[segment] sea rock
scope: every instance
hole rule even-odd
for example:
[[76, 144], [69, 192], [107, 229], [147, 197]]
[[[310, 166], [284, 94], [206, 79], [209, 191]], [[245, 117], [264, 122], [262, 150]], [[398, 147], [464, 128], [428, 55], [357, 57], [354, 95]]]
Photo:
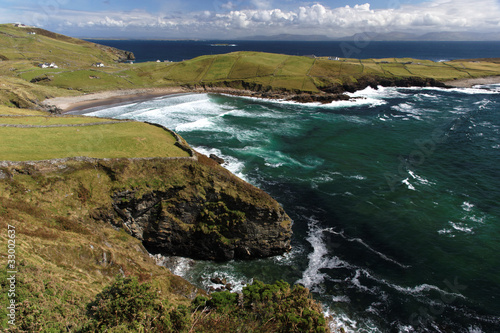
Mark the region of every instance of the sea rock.
[[226, 279], [222, 279], [218, 277], [213, 277], [215, 278], [211, 278], [210, 281], [215, 284], [220, 285], [226, 285], [227, 283]]
[[214, 154], [210, 154], [210, 156], [208, 156], [219, 164], [223, 164], [225, 163], [224, 159], [221, 158]]

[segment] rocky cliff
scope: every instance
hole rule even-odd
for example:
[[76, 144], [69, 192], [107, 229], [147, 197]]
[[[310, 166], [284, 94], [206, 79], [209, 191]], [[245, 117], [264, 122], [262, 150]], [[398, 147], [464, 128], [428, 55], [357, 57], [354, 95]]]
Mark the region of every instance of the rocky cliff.
[[[185, 181], [161, 189], [152, 187], [142, 188], [129, 188], [119, 191], [115, 191], [112, 195], [113, 218], [111, 222], [126, 229], [133, 236], [143, 241], [144, 245], [150, 252], [213, 260], [248, 259], [266, 257], [282, 254], [290, 249], [291, 221], [282, 208], [270, 197], [262, 191], [239, 179], [210, 159], [199, 154], [199, 162], [186, 162], [180, 170], [181, 176]], [[161, 169], [169, 166], [161, 164]]]
[[[21, 175], [38, 181], [29, 193], [45, 193], [39, 200], [54, 211], [67, 211], [68, 207], [75, 207], [71, 214], [78, 218], [89, 216], [96, 221], [102, 221], [121, 228], [140, 240], [150, 252], [201, 259], [220, 260], [261, 258], [282, 254], [290, 249], [291, 221], [280, 205], [266, 193], [236, 177], [212, 159], [200, 154], [190, 158], [136, 159], [85, 159], [43, 162], [11, 163], [3, 162], [0, 177], [16, 179]], [[50, 195], [55, 190], [58, 195]]]
[[370, 86], [376, 90], [378, 86], [391, 87], [446, 87], [445, 84], [432, 78], [410, 77], [387, 77], [368, 75], [356, 78], [344, 78], [344, 82], [340, 83], [326, 85], [322, 87], [316, 92], [309, 92], [296, 89], [297, 90], [277, 89], [272, 87], [243, 80], [223, 81], [214, 83], [195, 85], [186, 84], [185, 87], [198, 92], [206, 92], [228, 94], [236, 96], [241, 96], [270, 99], [286, 100], [304, 103], [309, 103], [313, 102], [326, 104], [335, 101], [346, 100], [350, 100], [349, 96], [344, 93], [348, 92], [352, 93], [364, 89]]

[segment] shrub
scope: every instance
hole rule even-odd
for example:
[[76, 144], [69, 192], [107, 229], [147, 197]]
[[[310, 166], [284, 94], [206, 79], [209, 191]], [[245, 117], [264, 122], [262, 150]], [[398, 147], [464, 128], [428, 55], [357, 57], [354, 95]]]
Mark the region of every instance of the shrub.
[[210, 300], [205, 297], [197, 297], [192, 304], [192, 308], [199, 313], [207, 312], [205, 316], [198, 315], [199, 319], [195, 324], [195, 332], [203, 332], [237, 331], [246, 332], [301, 332], [309, 332], [314, 333], [329, 332], [320, 305], [310, 298], [309, 290], [299, 284], [291, 288], [289, 284], [283, 281], [279, 281], [273, 284], [266, 284], [255, 280], [253, 284], [245, 287], [240, 300], [239, 295], [228, 291], [212, 293]]
[[95, 300], [87, 305], [87, 309], [90, 320], [82, 329], [80, 332], [181, 332], [187, 328], [190, 324], [189, 310], [184, 306], [174, 307], [165, 300], [160, 299], [157, 292], [153, 289], [149, 283], [139, 283], [137, 277], [132, 277], [126, 278], [118, 277], [114, 283], [104, 289], [101, 293], [97, 295]]

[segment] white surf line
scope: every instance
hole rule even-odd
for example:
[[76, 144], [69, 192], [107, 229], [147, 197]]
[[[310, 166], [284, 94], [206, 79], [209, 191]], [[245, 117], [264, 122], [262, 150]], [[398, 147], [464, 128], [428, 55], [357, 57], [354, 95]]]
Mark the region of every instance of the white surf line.
[[331, 228], [327, 229], [324, 230], [327, 231], [333, 234], [341, 236], [341, 237], [350, 242], [357, 242], [365, 247], [370, 251], [376, 254], [385, 260], [406, 269], [411, 267], [410, 265], [406, 265], [402, 264], [382, 253], [372, 248], [361, 239], [359, 238], [349, 238], [345, 236], [343, 232], [337, 232], [335, 231]]

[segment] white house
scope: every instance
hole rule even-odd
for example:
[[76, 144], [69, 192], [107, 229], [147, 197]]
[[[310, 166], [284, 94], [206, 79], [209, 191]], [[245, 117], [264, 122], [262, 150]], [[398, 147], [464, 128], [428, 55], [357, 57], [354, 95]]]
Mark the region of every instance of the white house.
[[98, 67], [105, 67], [105, 66], [102, 62], [98, 62], [98, 63], [93, 64], [93, 66]]
[[46, 63], [42, 63], [38, 65], [41, 68], [58, 68], [58, 64], [57, 66], [54, 62], [50, 63], [44, 62]]

